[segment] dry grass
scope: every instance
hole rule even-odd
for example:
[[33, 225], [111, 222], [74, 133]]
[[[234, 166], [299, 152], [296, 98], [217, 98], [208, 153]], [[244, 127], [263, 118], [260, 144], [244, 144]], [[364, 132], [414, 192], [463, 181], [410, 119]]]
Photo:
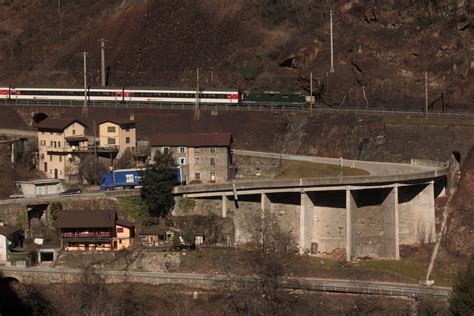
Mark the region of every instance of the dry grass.
[[369, 175], [369, 173], [365, 170], [347, 167], [341, 167], [337, 165], [326, 164], [305, 162], [301, 161], [283, 161], [282, 170], [281, 175], [275, 177], [275, 179], [283, 179], [306, 178], [332, 177], [347, 176], [358, 176]]

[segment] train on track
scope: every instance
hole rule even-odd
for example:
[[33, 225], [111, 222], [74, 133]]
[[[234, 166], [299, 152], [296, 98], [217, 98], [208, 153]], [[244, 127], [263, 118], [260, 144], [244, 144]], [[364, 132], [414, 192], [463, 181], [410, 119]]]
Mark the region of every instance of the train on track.
[[197, 95], [196, 90], [172, 89], [146, 89], [112, 88], [91, 88], [87, 89], [65, 88], [24, 88], [0, 87], [0, 100], [17, 102], [26, 101], [32, 101], [53, 103], [72, 102], [83, 102], [86, 97], [88, 101], [96, 103], [104, 102], [105, 103], [116, 102], [162, 104], [187, 104], [192, 105], [196, 103], [197, 97], [199, 104], [208, 105], [220, 105], [235, 106], [240, 105], [249, 106], [256, 105], [279, 106], [302, 107], [307, 106], [306, 97], [303, 93], [275, 91], [241, 91], [236, 89], [210, 90], [201, 89]]

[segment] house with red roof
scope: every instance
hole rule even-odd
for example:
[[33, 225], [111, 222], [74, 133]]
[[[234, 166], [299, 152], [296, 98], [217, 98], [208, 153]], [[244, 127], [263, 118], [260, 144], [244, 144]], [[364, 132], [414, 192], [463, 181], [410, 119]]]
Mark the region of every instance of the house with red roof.
[[90, 211], [80, 210], [76, 211], [62, 211], [59, 215], [56, 221], [56, 226], [59, 232], [62, 248], [69, 251], [114, 251], [128, 248], [132, 243], [135, 228], [133, 223], [122, 219], [119, 219], [116, 212], [111, 210], [94, 210]]

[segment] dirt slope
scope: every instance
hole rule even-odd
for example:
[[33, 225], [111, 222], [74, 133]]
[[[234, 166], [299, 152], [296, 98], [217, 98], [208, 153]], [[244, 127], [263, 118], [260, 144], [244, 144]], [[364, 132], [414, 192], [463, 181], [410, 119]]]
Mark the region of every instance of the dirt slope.
[[[470, 3], [444, 0], [431, 2], [426, 6], [416, 1], [384, 1], [376, 6], [357, 0], [316, 2], [309, 0], [292, 1], [250, 0], [237, 1], [225, 0], [184, 1], [161, 0], [60, 1], [8, 0], [0, 3], [0, 83], [16, 85], [54, 85], [69, 86], [82, 84], [82, 51], [88, 51], [88, 77], [92, 86], [99, 83], [100, 53], [98, 40], [102, 37], [108, 39], [106, 55], [109, 85], [191, 87], [195, 85], [195, 68], [200, 67], [200, 82], [203, 87], [270, 89], [305, 91], [309, 89], [309, 73], [313, 71], [316, 96], [320, 105], [420, 109], [423, 105], [424, 89], [423, 74], [428, 71], [430, 103], [443, 95], [449, 110], [469, 109], [474, 94], [472, 50], [473, 27], [470, 18]], [[334, 8], [335, 73], [329, 73], [329, 19], [328, 10]], [[433, 106], [437, 111], [442, 108], [439, 100]]]
[[473, 253], [474, 249], [474, 198], [473, 194], [474, 190], [474, 146], [470, 151], [463, 164], [461, 170], [461, 175], [459, 187], [451, 202], [451, 206], [454, 210], [448, 223], [448, 230], [445, 247], [447, 248], [450, 253], [466, 257]]

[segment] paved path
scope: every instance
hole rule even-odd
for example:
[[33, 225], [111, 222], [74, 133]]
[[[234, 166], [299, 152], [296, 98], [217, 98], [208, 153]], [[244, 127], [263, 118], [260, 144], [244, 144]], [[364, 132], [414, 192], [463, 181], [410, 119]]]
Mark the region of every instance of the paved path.
[[[294, 289], [298, 289], [330, 292], [396, 296], [403, 297], [427, 297], [441, 299], [447, 299], [451, 291], [450, 287], [426, 287], [413, 284], [369, 281], [315, 278], [305, 278], [291, 277], [282, 281], [283, 287]], [[154, 284], [174, 283], [190, 285], [196, 287], [202, 286], [207, 287], [218, 288], [224, 282], [234, 280], [252, 282], [256, 282], [255, 278], [248, 276], [235, 276], [229, 277], [224, 275], [214, 274], [167, 273], [153, 272], [117, 271], [100, 271], [99, 273], [105, 278], [106, 282], [114, 283], [123, 282]], [[77, 269], [70, 269], [39, 267], [28, 268], [12, 267], [0, 267], [0, 271], [6, 276], [14, 277], [17, 275], [24, 277], [24, 282], [31, 280], [40, 281], [42, 275], [44, 280], [49, 280], [48, 275], [58, 275], [63, 283], [67, 278], [64, 276], [79, 276], [82, 272]]]

